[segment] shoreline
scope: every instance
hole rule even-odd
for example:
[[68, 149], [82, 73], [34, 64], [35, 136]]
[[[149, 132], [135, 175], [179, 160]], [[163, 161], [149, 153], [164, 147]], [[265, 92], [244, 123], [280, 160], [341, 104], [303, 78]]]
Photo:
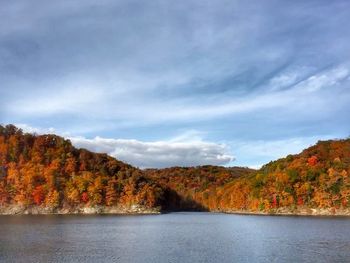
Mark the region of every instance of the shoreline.
[[67, 207], [52, 209], [54, 208], [31, 206], [27, 207], [18, 205], [11, 205], [13, 206], [0, 207], [0, 215], [100, 215], [106, 215], [110, 214], [121, 215], [136, 215], [157, 214], [161, 213], [160, 207], [150, 208], [138, 205], [133, 205], [129, 207], [118, 206], [108, 207], [103, 206], [85, 207]]
[[220, 212], [228, 214], [249, 215], [266, 216], [294, 216], [317, 217], [350, 217], [350, 209], [343, 209], [323, 208], [325, 209], [317, 208], [307, 208], [303, 207], [305, 208], [299, 208], [293, 211], [283, 208], [268, 212], [262, 211], [254, 211], [238, 210], [234, 210], [218, 211], [216, 212]]
[[0, 207], [0, 216], [13, 215], [157, 215], [180, 212], [198, 212], [217, 213], [241, 215], [264, 216], [294, 216], [317, 217], [350, 217], [350, 208], [342, 209], [326, 208], [322, 209], [318, 208], [312, 208], [304, 207], [293, 210], [285, 208], [281, 208], [267, 212], [263, 211], [233, 210], [192, 211], [183, 211], [179, 210], [169, 211], [162, 211], [160, 207], [150, 208], [138, 205], [133, 205], [129, 207], [123, 207], [119, 206], [109, 207], [100, 206], [88, 207], [63, 208], [55, 209], [44, 207], [39, 207], [33, 206], [27, 207], [16, 205], [11, 205], [13, 206]]

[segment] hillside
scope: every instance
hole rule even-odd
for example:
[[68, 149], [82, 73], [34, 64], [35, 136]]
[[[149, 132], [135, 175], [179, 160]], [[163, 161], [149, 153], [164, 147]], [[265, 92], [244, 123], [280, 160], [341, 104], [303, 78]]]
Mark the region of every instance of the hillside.
[[38, 213], [59, 211], [63, 213], [87, 211], [81, 208], [92, 207], [114, 207], [114, 211], [122, 212], [152, 209], [158, 207], [163, 194], [162, 189], [155, 183], [143, 176], [141, 171], [131, 166], [117, 160], [105, 154], [98, 154], [82, 149], [77, 149], [72, 146], [70, 141], [54, 135], [45, 135], [37, 136], [29, 134], [25, 134], [19, 129], [12, 125], [7, 125], [6, 127], [0, 126], [0, 206], [15, 208], [16, 212], [29, 212], [36, 207], [40, 207]]
[[349, 214], [350, 200], [350, 139], [322, 141], [298, 154], [289, 156], [266, 164], [258, 171], [246, 168], [236, 167], [227, 168], [214, 166], [180, 167], [140, 170], [104, 154], [93, 153], [84, 149], [77, 149], [67, 140], [55, 135], [34, 135], [24, 133], [11, 124], [4, 127], [0, 125], [0, 213], [132, 213], [185, 210], [220, 211], [227, 212], [301, 214]]
[[349, 214], [350, 200], [350, 139], [338, 140], [320, 141], [315, 145], [296, 155], [290, 155], [284, 158], [269, 163], [265, 165], [257, 172], [245, 178], [239, 178], [238, 180], [225, 184], [222, 188], [217, 191], [219, 198], [217, 204], [217, 208], [225, 211], [240, 210], [254, 212], [259, 211], [283, 213], [320, 213], [331, 214], [335, 213], [344, 214]]
[[225, 167], [214, 166], [206, 165], [208, 166], [188, 167], [175, 167], [163, 169], [149, 169], [145, 170], [146, 176], [160, 184], [164, 190], [166, 202], [164, 204], [164, 209], [169, 210], [217, 210], [218, 208], [217, 200], [219, 192], [216, 190], [229, 183], [237, 181], [240, 178], [245, 178], [257, 171], [248, 168], [236, 167], [225, 168]]
[[348, 214], [350, 205], [350, 139], [345, 140], [339, 140], [321, 141], [297, 155], [291, 155], [264, 165], [259, 171], [236, 167], [230, 168], [206, 166], [193, 168], [171, 168], [158, 170], [154, 169], [146, 170], [146, 175], [159, 183], [163, 188], [168, 197], [167, 204], [171, 209], [220, 211], [229, 212], [260, 213], [280, 213], [331, 214], [335, 213]]

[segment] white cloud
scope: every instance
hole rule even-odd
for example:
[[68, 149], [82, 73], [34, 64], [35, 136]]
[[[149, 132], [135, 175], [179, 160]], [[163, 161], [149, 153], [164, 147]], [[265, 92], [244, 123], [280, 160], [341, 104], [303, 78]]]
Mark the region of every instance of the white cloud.
[[92, 139], [88, 139], [83, 137], [71, 137], [69, 138], [76, 147], [85, 148], [97, 152], [101, 152], [110, 154], [118, 159], [126, 162], [138, 167], [145, 168], [156, 168], [176, 166], [193, 166], [210, 164], [211, 165], [224, 165], [234, 160], [233, 156], [229, 153], [226, 145], [199, 140], [187, 141], [180, 141], [179, 137], [175, 140], [146, 142], [130, 139], [111, 139], [96, 137]]
[[297, 79], [298, 75], [297, 72], [293, 72], [291, 73], [283, 74], [275, 77], [271, 79], [269, 85], [271, 90], [274, 90], [286, 87], [293, 84]]
[[250, 165], [246, 167], [253, 169], [258, 170], [264, 165], [262, 164], [258, 164], [254, 165]]
[[301, 91], [306, 92], [314, 92], [319, 90], [323, 88], [331, 87], [345, 80], [350, 76], [349, 68], [345, 65], [341, 65], [330, 69], [317, 72], [318, 73], [310, 73], [316, 69], [306, 67], [302, 67], [292, 70], [288, 70], [281, 74], [277, 75], [270, 80], [268, 84], [268, 90], [273, 91], [283, 90], [283, 88], [290, 88]]
[[56, 132], [54, 128], [51, 127], [47, 128], [43, 128], [33, 127], [26, 124], [20, 123], [15, 123], [14, 125], [19, 128], [23, 130], [24, 132], [28, 133], [45, 134], [51, 134]]
[[[345, 81], [350, 74], [348, 67], [344, 66], [339, 66], [315, 74], [300, 82], [297, 81], [303, 74], [297, 71], [286, 75], [281, 75], [271, 80], [273, 87], [269, 92], [263, 93], [259, 92], [255, 93], [253, 92], [247, 96], [239, 97], [231, 97], [226, 94], [222, 96], [217, 95], [203, 99], [199, 103], [190, 99], [186, 99], [170, 101], [166, 101], [166, 104], [157, 105], [161, 110], [156, 111], [158, 114], [154, 114], [155, 110], [151, 105], [144, 110], [144, 119], [151, 121], [155, 116], [159, 121], [166, 120], [184, 120], [190, 118], [198, 120], [203, 119], [210, 119], [222, 116], [239, 114], [249, 112], [255, 112], [272, 108], [286, 110], [291, 110], [304, 109], [305, 104], [309, 105], [310, 110], [314, 107], [315, 111], [319, 111], [318, 102], [324, 108], [323, 104], [330, 98], [324, 97], [317, 93], [322, 89], [330, 88]], [[313, 101], [310, 101], [308, 96], [313, 92]], [[294, 105], [294, 107], [289, 109], [288, 105]], [[291, 86], [287, 89], [282, 89], [288, 85]]]
[[349, 70], [347, 67], [343, 66], [339, 66], [330, 70], [316, 74], [301, 82], [297, 85], [294, 87], [300, 89], [307, 92], [314, 92], [319, 90], [323, 88], [331, 87], [339, 83], [347, 78], [350, 74]]

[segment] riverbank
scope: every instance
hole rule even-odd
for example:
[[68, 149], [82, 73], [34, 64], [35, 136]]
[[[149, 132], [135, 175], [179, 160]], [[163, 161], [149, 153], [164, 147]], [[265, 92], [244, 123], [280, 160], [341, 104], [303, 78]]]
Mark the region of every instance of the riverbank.
[[150, 208], [139, 205], [123, 206], [115, 206], [109, 207], [103, 206], [83, 207], [85, 206], [75, 207], [66, 207], [53, 209], [53, 208], [37, 206], [29, 206], [29, 207], [18, 205], [12, 205], [10, 206], [4, 206], [0, 207], [0, 215], [36, 215], [61, 214], [80, 214], [84, 215], [95, 214], [160, 214], [161, 212], [160, 207], [154, 208]]
[[[154, 208], [150, 208], [139, 205], [123, 206], [114, 206], [110, 207], [102, 206], [86, 207], [82, 206], [78, 207], [66, 207], [54, 209], [52, 208], [37, 206], [31, 206], [27, 207], [19, 205], [12, 205], [10, 206], [0, 206], [0, 215], [39, 215], [60, 214], [65, 215], [74, 214], [78, 215], [105, 214], [159, 214], [172, 212], [176, 211], [162, 211], [160, 207]], [[207, 212], [218, 213], [247, 215], [278, 216], [345, 216], [350, 217], [350, 209], [320, 208], [299, 207], [298, 209], [282, 208], [275, 209], [268, 211], [260, 211], [238, 210], [213, 210]]]
[[350, 210], [349, 208], [345, 209], [325, 208], [314, 208], [304, 207], [300, 207], [295, 209], [283, 208], [274, 209], [269, 211], [258, 211], [238, 210], [234, 210], [216, 211], [231, 214], [254, 215], [263, 215], [270, 216], [274, 215], [279, 216], [346, 216], [350, 217]]

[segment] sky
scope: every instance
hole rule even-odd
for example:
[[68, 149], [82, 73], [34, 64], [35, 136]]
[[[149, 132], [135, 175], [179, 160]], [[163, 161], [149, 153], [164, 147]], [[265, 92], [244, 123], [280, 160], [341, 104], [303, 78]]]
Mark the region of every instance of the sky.
[[70, 139], [75, 146], [106, 153], [141, 168], [154, 167], [214, 165], [259, 167], [263, 164], [291, 153], [297, 153], [320, 140], [349, 137], [350, 131], [350, 1], [298, 1], [277, 0], [257, 1], [202, 1], [159, 1], [131, 1], [91, 0], [53, 1], [0, 0], [0, 124], [14, 124], [28, 132], [58, 134]]

